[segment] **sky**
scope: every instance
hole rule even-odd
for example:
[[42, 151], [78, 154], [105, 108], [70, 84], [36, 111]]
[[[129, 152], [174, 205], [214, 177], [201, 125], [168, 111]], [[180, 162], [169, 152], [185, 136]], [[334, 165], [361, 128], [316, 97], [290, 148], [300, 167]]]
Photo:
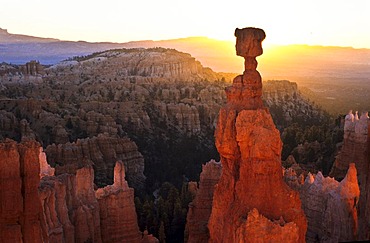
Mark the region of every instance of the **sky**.
[[264, 29], [267, 36], [264, 44], [301, 44], [335, 46], [351, 46], [357, 48], [370, 48], [370, 0], [238, 0], [219, 1], [215, 0], [59, 0], [0, 0], [0, 28], [8, 29], [8, 33], [57, 38], [63, 40], [99, 42], [105, 41], [114, 42], [123, 42], [141, 40], [161, 40], [195, 36], [204, 36], [216, 39], [234, 41], [234, 28], [255, 27]]

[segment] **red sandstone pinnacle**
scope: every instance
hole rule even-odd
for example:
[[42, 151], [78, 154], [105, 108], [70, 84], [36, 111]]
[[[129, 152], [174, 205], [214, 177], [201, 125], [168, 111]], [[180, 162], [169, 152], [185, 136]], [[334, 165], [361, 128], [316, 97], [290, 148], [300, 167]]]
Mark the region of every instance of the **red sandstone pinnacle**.
[[[237, 29], [235, 33], [237, 37], [237, 54], [246, 58], [246, 69], [243, 75], [235, 78], [232, 86], [226, 89], [228, 103], [220, 111], [217, 127], [215, 132], [216, 146], [220, 154], [223, 169], [221, 177], [215, 188], [212, 211], [208, 225], [210, 236], [209, 242], [244, 242], [253, 241], [252, 237], [253, 228], [261, 230], [260, 225], [253, 225], [253, 221], [257, 223], [262, 221], [248, 220], [248, 230], [242, 230], [251, 211], [255, 209], [264, 217], [271, 221], [282, 219], [287, 224], [297, 229], [298, 237], [298, 242], [304, 242], [307, 228], [307, 222], [301, 207], [301, 203], [298, 193], [289, 188], [284, 182], [281, 167], [281, 152], [282, 144], [279, 133], [274, 124], [270, 114], [261, 101], [262, 88], [261, 77], [257, 71], [253, 69], [256, 65], [252, 59], [262, 54], [261, 42], [265, 36], [263, 30], [254, 28], [246, 28], [241, 30]], [[288, 238], [275, 235], [271, 236], [270, 241]]]
[[141, 236], [137, 222], [137, 218], [134, 201], [134, 189], [128, 187], [127, 181], [125, 179], [125, 171], [123, 161], [117, 161], [114, 170], [114, 184], [98, 189], [95, 193], [99, 203], [100, 209], [101, 231], [103, 242], [109, 242], [113, 243], [117, 242], [141, 242]]

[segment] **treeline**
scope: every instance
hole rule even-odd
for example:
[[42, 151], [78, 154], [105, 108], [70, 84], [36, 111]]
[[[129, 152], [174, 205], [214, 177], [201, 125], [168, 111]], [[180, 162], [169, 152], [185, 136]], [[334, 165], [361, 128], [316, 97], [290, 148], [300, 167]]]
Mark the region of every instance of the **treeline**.
[[139, 227], [141, 231], [148, 230], [149, 233], [157, 237], [162, 243], [165, 242], [171, 243], [172, 242], [183, 242], [187, 212], [189, 203], [193, 200], [193, 195], [188, 190], [188, 183], [183, 183], [182, 187], [180, 192], [172, 183], [164, 182], [161, 187], [152, 194], [140, 199], [139, 197], [135, 197], [135, 205], [138, 218]]

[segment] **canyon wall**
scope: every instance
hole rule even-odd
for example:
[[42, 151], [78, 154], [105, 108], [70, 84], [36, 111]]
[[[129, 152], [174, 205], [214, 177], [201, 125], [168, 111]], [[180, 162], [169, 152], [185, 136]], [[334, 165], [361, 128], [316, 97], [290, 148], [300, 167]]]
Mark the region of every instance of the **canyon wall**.
[[29, 141], [20, 144], [8, 139], [0, 144], [0, 196], [1, 200], [0, 221], [0, 242], [35, 242], [35, 243], [47, 241], [47, 236], [45, 228], [45, 222], [41, 205], [38, 194], [38, 187], [40, 182], [39, 173], [40, 169], [38, 161], [39, 151], [39, 144], [33, 141]]

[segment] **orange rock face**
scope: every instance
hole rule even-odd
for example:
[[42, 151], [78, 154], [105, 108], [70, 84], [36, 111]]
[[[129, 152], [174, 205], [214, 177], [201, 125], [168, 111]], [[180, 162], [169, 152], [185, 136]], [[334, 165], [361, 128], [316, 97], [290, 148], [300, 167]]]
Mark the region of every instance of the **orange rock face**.
[[273, 222], [265, 217], [263, 215], [259, 214], [258, 210], [254, 208], [248, 214], [246, 221], [237, 229], [236, 236], [236, 242], [251, 242], [249, 243], [258, 242], [294, 242], [298, 242], [299, 238], [299, 229], [294, 222], [285, 223], [283, 219], [277, 220]]
[[46, 176], [42, 178], [39, 189], [39, 198], [43, 207], [43, 212], [46, 222], [46, 228], [51, 242], [86, 242], [90, 241], [95, 242], [102, 242], [100, 227], [100, 222], [99, 205], [95, 195], [93, 180], [94, 176], [94, 172], [91, 166], [87, 166], [76, 171], [76, 174], [64, 174], [57, 176]]
[[128, 187], [128, 185], [125, 179], [125, 172], [123, 163], [120, 161], [116, 163], [114, 170], [114, 184], [101, 188], [96, 191], [96, 196], [98, 200], [100, 209], [101, 231], [103, 241], [115, 243], [124, 242], [131, 242], [133, 243], [141, 241], [141, 234], [138, 227], [134, 201], [134, 190]]
[[[210, 242], [246, 242], [248, 238], [253, 242], [253, 235], [250, 230], [246, 230], [260, 227], [260, 221], [248, 220], [249, 214], [254, 208], [268, 220], [272, 221], [282, 219], [288, 225], [295, 229], [298, 236], [297, 241], [304, 242], [307, 225], [306, 219], [301, 208], [301, 203], [298, 193], [289, 188], [284, 182], [281, 166], [281, 152], [282, 144], [279, 134], [267, 109], [263, 107], [261, 99], [262, 87], [260, 74], [255, 70], [256, 64], [253, 65], [256, 56], [262, 54], [261, 42], [264, 38], [264, 30], [252, 28], [236, 30], [237, 42], [237, 54], [246, 58], [246, 69], [243, 75], [235, 78], [232, 86], [226, 90], [228, 101], [227, 105], [220, 110], [217, 127], [215, 132], [216, 146], [220, 154], [223, 171], [219, 182], [215, 188], [212, 211], [208, 226], [210, 234]], [[278, 241], [285, 238], [286, 231], [280, 230], [281, 234], [271, 234], [270, 240]], [[247, 40], [243, 45], [243, 39]], [[246, 218], [248, 223], [245, 227]]]
[[75, 228], [70, 219], [68, 214], [69, 210], [67, 206], [66, 195], [66, 187], [59, 178], [52, 176], [47, 176], [42, 178], [40, 183], [39, 190], [39, 196], [42, 206], [43, 210], [43, 214], [46, 222], [46, 228], [48, 236], [50, 242], [75, 242]]
[[196, 191], [196, 195], [193, 201], [189, 205], [189, 210], [187, 216], [187, 220], [185, 236], [185, 242], [200, 242], [207, 242], [209, 239], [209, 233], [207, 225], [209, 218], [211, 214], [212, 206], [213, 199], [214, 187], [217, 183], [221, 175], [222, 168], [220, 162], [216, 162], [213, 160], [202, 166], [202, 172], [200, 175], [199, 189]]
[[66, 242], [76, 243], [91, 242], [158, 242], [157, 238], [147, 234], [142, 235], [138, 227], [134, 201], [134, 190], [128, 187], [128, 183], [125, 179], [125, 171], [123, 162], [117, 162], [114, 171], [114, 184], [95, 191], [93, 182], [94, 174], [93, 167], [88, 165], [75, 171], [75, 174], [62, 174], [54, 177], [54, 170], [48, 165], [45, 155], [37, 142], [33, 141], [26, 141], [19, 144], [12, 140], [5, 140], [0, 146], [0, 210], [0, 242], [49, 242], [53, 243]]
[[11, 140], [5, 140], [5, 142], [0, 144], [0, 202], [1, 206], [0, 215], [0, 242], [42, 242], [47, 241], [47, 235], [44, 229], [45, 222], [43, 217], [41, 204], [38, 197], [38, 188], [40, 180], [39, 176], [40, 166], [38, 161], [39, 149], [40, 145], [36, 142], [30, 141], [19, 144]]

